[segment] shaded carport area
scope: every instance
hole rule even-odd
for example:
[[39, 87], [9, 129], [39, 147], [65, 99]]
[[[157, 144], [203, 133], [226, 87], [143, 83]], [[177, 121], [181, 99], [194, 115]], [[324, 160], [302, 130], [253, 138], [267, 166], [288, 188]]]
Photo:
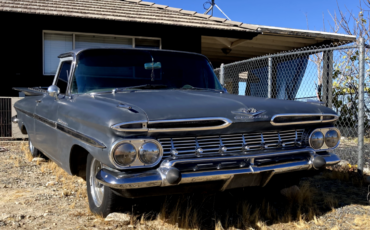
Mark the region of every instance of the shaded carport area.
[[[208, 57], [217, 68], [223, 64], [227, 65], [224, 70], [228, 72], [223, 79], [225, 86], [229, 93], [243, 95], [293, 100], [297, 94], [306, 71], [310, 56], [314, 54], [316, 49], [323, 47], [328, 47], [341, 46], [355, 42], [356, 38], [355, 36], [304, 30], [298, 30], [283, 28], [276, 28], [252, 25], [261, 33], [249, 40], [233, 38], [202, 36], [202, 53]], [[328, 51], [324, 55], [322, 66], [333, 66], [333, 53]], [[294, 55], [283, 55], [284, 53], [297, 51], [300, 50], [314, 50], [306, 54]], [[238, 65], [239, 62], [247, 61], [254, 60], [248, 62], [248, 65]], [[269, 55], [278, 55], [271, 59], [265, 57]], [[315, 53], [319, 55], [322, 51], [319, 50]], [[245, 89], [240, 89], [242, 82]], [[325, 87], [331, 87], [330, 83], [325, 85]]]

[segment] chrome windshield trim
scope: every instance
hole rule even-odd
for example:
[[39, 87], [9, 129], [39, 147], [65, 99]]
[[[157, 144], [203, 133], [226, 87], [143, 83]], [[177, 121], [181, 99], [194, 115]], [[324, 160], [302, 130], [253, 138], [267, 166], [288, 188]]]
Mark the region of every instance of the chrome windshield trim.
[[204, 118], [200, 118], [182, 119], [167, 120], [149, 121], [148, 124], [152, 124], [171, 123], [181, 122], [202, 121], [222, 121], [225, 123], [224, 124], [216, 126], [205, 127], [201, 127], [181, 128], [149, 128], [148, 131], [151, 132], [168, 132], [189, 131], [193, 131], [210, 130], [223, 129], [229, 127], [232, 123], [232, 121], [226, 118], [218, 117], [208, 117]]
[[[333, 122], [337, 120], [338, 120], [339, 116], [334, 114], [327, 114], [317, 113], [313, 113], [311, 114], [282, 114], [274, 115], [271, 120], [270, 123], [275, 126], [293, 125], [302, 124], [324, 123]], [[279, 117], [295, 117], [297, 116], [304, 117], [315, 116], [319, 116], [320, 118], [319, 120], [307, 121], [289, 122], [282, 123], [278, 123], [274, 122], [275, 119]], [[335, 118], [328, 120], [323, 120], [324, 115], [325, 116], [331, 116]]]

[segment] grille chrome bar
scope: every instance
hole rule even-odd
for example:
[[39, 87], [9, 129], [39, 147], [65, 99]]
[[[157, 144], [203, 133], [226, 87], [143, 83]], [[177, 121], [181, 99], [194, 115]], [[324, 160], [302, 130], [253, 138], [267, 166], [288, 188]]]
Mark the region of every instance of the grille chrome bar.
[[297, 130], [292, 130], [271, 132], [254, 133], [225, 135], [209, 136], [174, 138], [159, 138], [158, 140], [161, 144], [163, 148], [165, 156], [169, 156], [171, 152], [175, 152], [180, 155], [189, 155], [200, 156], [197, 150], [201, 149], [202, 153], [201, 155], [212, 154], [231, 152], [245, 152], [263, 150], [280, 149], [290, 147], [300, 147], [302, 142], [302, 138], [304, 131], [302, 128]]

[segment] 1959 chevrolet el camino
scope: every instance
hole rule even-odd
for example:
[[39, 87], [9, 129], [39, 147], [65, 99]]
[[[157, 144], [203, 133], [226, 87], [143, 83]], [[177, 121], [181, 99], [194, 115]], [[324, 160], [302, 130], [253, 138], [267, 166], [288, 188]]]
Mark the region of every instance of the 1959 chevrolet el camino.
[[301, 172], [311, 172], [336, 163], [340, 160], [333, 152], [340, 142], [340, 131], [333, 126], [338, 118], [334, 111], [323, 106], [301, 102], [233, 95], [227, 93], [214, 74], [211, 63], [205, 56], [193, 53], [169, 51], [136, 49], [103, 49], [76, 50], [60, 55], [60, 63], [53, 84], [47, 90], [43, 88], [14, 88], [28, 95], [14, 105], [18, 115], [12, 118], [24, 134], [28, 134], [30, 149], [34, 157], [43, 154], [54, 161], [69, 173], [86, 178], [89, 204], [93, 212], [106, 216], [118, 205], [125, 205], [125, 202], [115, 202], [120, 199], [199, 191], [223, 191], [229, 189], [252, 186], [264, 186], [276, 177], [284, 177], [280, 184], [291, 184]]

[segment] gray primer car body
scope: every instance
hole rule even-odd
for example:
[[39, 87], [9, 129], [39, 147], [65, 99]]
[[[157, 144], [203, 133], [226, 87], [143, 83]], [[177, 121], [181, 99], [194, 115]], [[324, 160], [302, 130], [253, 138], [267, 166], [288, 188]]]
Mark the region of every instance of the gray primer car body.
[[[233, 95], [217, 90], [161, 90], [153, 89], [79, 94], [70, 94], [68, 89], [66, 95], [59, 95], [57, 100], [41, 89], [27, 88], [17, 88], [29, 95], [16, 103], [15, 107], [18, 112], [18, 123], [21, 130], [26, 130], [34, 146], [44, 153], [69, 173], [71, 173], [71, 151], [74, 146], [79, 146], [85, 149], [95, 158], [110, 168], [115, 168], [109, 157], [113, 144], [119, 141], [128, 139], [175, 137], [219, 135], [241, 133], [251, 133], [275, 130], [312, 129], [323, 127], [333, 127], [335, 121], [281, 126], [274, 126], [271, 122], [272, 117], [279, 114], [323, 114], [337, 116], [334, 111], [323, 106], [300, 102], [244, 96]], [[226, 128], [222, 129], [195, 131], [159, 132], [121, 132], [111, 128], [114, 124], [139, 121], [151, 122], [165, 120], [201, 118], [218, 117], [229, 119], [233, 123]], [[264, 111], [263, 116], [237, 116], [233, 112], [240, 111], [246, 108], [253, 108], [257, 111]], [[73, 73], [76, 63], [76, 57], [85, 50], [76, 50], [60, 57], [69, 59], [73, 61], [71, 73]], [[119, 108], [120, 104], [128, 105], [131, 109]], [[160, 167], [156, 165], [150, 170]]]

